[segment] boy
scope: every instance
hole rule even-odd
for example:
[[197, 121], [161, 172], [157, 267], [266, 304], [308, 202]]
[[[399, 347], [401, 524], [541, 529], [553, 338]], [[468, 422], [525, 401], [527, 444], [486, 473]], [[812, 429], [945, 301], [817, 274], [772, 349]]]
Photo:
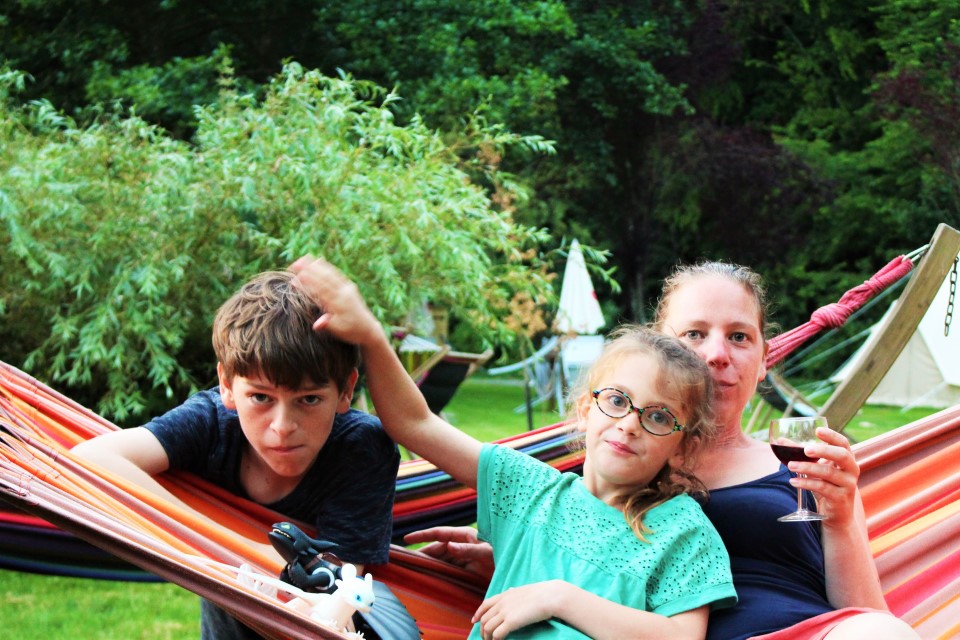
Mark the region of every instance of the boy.
[[[340, 559], [357, 565], [361, 576], [364, 563], [386, 563], [392, 531], [392, 508], [399, 457], [396, 445], [388, 438], [377, 418], [350, 408], [359, 365], [358, 349], [311, 328], [322, 311], [293, 284], [290, 272], [264, 272], [247, 283], [218, 310], [212, 332], [220, 387], [192, 395], [185, 403], [143, 426], [99, 436], [74, 448], [79, 455], [116, 472], [185, 507], [151, 477], [172, 468], [189, 471], [232, 492], [298, 520], [316, 524], [317, 537], [338, 544], [335, 552]], [[201, 638], [257, 638], [261, 637], [211, 603], [201, 601]]]

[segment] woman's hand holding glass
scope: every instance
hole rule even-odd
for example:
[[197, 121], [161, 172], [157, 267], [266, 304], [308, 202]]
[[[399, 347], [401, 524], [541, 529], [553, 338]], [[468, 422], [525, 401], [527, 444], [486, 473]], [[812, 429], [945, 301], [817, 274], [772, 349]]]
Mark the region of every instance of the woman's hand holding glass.
[[788, 465], [791, 470], [807, 477], [793, 478], [792, 483], [802, 489], [812, 491], [817, 499], [817, 511], [825, 516], [824, 527], [839, 527], [848, 524], [855, 519], [855, 508], [860, 468], [851, 449], [849, 441], [845, 436], [828, 427], [821, 427], [816, 430], [817, 441], [806, 448], [817, 462], [793, 462]]
[[[854, 516], [859, 468], [847, 438], [827, 426], [825, 418], [799, 418], [771, 421], [770, 443], [775, 445], [777, 438], [784, 437], [803, 444], [809, 460], [794, 460], [787, 463], [790, 470], [800, 474], [790, 482], [800, 490], [812, 491], [817, 499], [817, 511], [820, 519], [826, 520], [825, 526], [841, 526], [851, 521]], [[783, 429], [789, 425], [793, 427], [805, 424], [813, 428], [805, 435], [794, 434], [793, 438]]]

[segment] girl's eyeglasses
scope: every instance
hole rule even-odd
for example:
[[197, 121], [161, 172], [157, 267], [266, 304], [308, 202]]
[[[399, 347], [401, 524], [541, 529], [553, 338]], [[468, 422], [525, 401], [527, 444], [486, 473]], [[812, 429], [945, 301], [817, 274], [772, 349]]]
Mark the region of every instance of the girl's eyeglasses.
[[600, 411], [611, 418], [620, 419], [626, 417], [632, 412], [636, 412], [639, 418], [640, 424], [645, 431], [656, 436], [667, 436], [674, 432], [682, 431], [683, 427], [666, 407], [651, 405], [641, 408], [636, 408], [627, 394], [618, 389], [611, 387], [592, 391], [593, 396]]

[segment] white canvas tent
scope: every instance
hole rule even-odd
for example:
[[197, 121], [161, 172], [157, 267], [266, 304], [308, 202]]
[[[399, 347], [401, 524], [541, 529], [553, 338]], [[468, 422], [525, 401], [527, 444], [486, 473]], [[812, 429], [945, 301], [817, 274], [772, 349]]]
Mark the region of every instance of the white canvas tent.
[[596, 360], [604, 346], [604, 336], [595, 333], [606, 324], [587, 268], [580, 243], [575, 239], [571, 243], [563, 278], [557, 316], [553, 325], [553, 335], [545, 340], [537, 352], [523, 361], [502, 367], [488, 369], [488, 375], [498, 375], [522, 370], [526, 381], [525, 390], [529, 395], [531, 386], [536, 386], [537, 396], [534, 400], [528, 396], [525, 403], [514, 410], [518, 412], [526, 409], [529, 428], [533, 429], [531, 407], [546, 401], [554, 401], [558, 410], [562, 411], [564, 390], [572, 383], [581, 372]]
[[[943, 408], [960, 404], [960, 313], [957, 322], [951, 327], [950, 336], [944, 336], [944, 321], [949, 299], [949, 275], [941, 286], [914, 334], [887, 373], [867, 400], [867, 404], [878, 404], [908, 407], [916, 406]], [[866, 341], [831, 378], [831, 382], [840, 382], [846, 379], [852, 369], [874, 346], [878, 329], [889, 319], [897, 303], [895, 301], [881, 320], [870, 328]]]

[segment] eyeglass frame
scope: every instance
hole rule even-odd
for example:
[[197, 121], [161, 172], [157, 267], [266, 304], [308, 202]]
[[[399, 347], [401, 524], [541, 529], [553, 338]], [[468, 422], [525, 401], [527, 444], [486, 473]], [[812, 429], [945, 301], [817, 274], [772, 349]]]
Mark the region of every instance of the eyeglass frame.
[[[651, 404], [641, 408], [637, 408], [628, 394], [615, 387], [605, 387], [605, 388], [594, 390], [591, 393], [598, 409], [605, 415], [614, 419], [619, 420], [629, 416], [631, 412], [635, 412], [638, 417], [638, 421], [641, 427], [645, 431], [651, 435], [659, 437], [665, 437], [677, 432], [682, 432], [684, 428], [679, 422], [674, 414], [666, 406]], [[656, 409], [664, 412], [673, 420], [674, 424], [669, 433], [657, 433], [650, 430], [644, 425], [643, 414], [647, 409]], [[599, 399], [600, 394], [608, 390], [613, 391], [623, 396], [627, 401], [629, 405], [629, 409], [621, 416], [615, 416], [608, 413], [601, 407]]]

